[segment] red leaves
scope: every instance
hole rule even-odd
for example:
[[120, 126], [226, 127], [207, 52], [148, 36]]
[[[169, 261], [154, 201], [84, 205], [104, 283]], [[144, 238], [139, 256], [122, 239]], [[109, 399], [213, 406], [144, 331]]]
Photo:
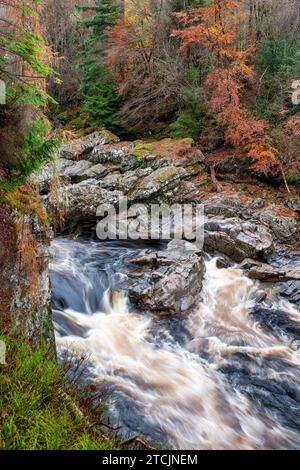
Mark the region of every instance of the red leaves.
[[124, 20], [120, 20], [108, 31], [109, 44], [110, 46], [107, 51], [106, 56], [106, 62], [108, 66], [111, 66], [118, 62], [124, 53], [126, 48], [128, 36], [128, 23]]
[[296, 115], [289, 119], [286, 125], [286, 129], [291, 136], [295, 138], [300, 138], [300, 115]]
[[[248, 110], [241, 105], [241, 95], [246, 83], [254, 80], [255, 73], [248, 61], [255, 49], [253, 44], [241, 51], [238, 39], [238, 26], [244, 15], [241, 3], [234, 0], [212, 0], [211, 5], [207, 7], [192, 9], [187, 13], [175, 14], [185, 29], [176, 31], [172, 35], [182, 38], [181, 50], [185, 51], [193, 44], [197, 44], [211, 53], [215, 64], [208, 74], [205, 84], [210, 94], [208, 101], [208, 114], [216, 116], [218, 126], [224, 133], [225, 142], [240, 150], [244, 149], [253, 160], [253, 168], [257, 171], [265, 174], [278, 172], [278, 165], [276, 159], [276, 150], [267, 141], [265, 134], [268, 124], [263, 120], [255, 119]], [[300, 117], [298, 121], [291, 123], [291, 129], [300, 134]]]
[[173, 31], [173, 35], [182, 38], [181, 50], [184, 50], [192, 44], [200, 44], [205, 48], [217, 53], [219, 57], [231, 57], [235, 51], [234, 44], [236, 37], [238, 23], [243, 15], [242, 11], [238, 2], [234, 0], [213, 0], [211, 5], [206, 7], [194, 8], [185, 13], [181, 12], [175, 14], [185, 29]]
[[252, 167], [256, 172], [266, 175], [264, 176], [270, 175], [274, 175], [278, 174], [279, 170], [279, 162], [277, 159], [277, 153], [276, 149], [262, 140], [261, 142], [256, 142], [251, 145], [248, 155], [253, 159], [253, 163]]

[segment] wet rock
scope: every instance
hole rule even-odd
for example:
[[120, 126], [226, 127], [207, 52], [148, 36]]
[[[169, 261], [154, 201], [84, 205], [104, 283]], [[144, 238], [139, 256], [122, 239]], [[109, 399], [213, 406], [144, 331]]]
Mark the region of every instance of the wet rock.
[[218, 257], [216, 261], [216, 267], [219, 269], [225, 269], [229, 268], [231, 264], [231, 260], [227, 257]]
[[193, 244], [180, 240], [174, 240], [168, 244], [167, 250], [163, 251], [150, 252], [146, 250], [137, 257], [131, 259], [130, 265], [137, 267], [128, 274], [130, 280], [129, 291], [129, 296], [132, 302], [143, 310], [154, 312], [161, 314], [169, 314], [186, 313], [196, 306], [199, 301], [204, 273], [204, 265], [202, 254]]
[[259, 280], [267, 282], [277, 282], [293, 280], [300, 280], [300, 268], [287, 266], [283, 268], [279, 268], [275, 267], [265, 264], [260, 264], [250, 268], [249, 275], [250, 278]]
[[278, 291], [281, 296], [290, 302], [297, 305], [300, 309], [300, 281], [296, 280], [293, 280], [283, 283], [278, 286]]
[[213, 249], [225, 254], [235, 261], [240, 262], [249, 257], [262, 260], [267, 259], [269, 255], [273, 252], [273, 240], [271, 235], [265, 227], [254, 224], [250, 222], [244, 222], [237, 218], [227, 219], [212, 218], [205, 222], [205, 234], [204, 243], [206, 247]]
[[259, 261], [248, 258], [247, 257], [244, 261], [239, 264], [239, 268], [243, 270], [249, 270], [253, 267], [260, 266], [263, 264], [259, 262]]
[[295, 340], [300, 340], [300, 323], [293, 320], [288, 313], [282, 310], [276, 309], [267, 309], [257, 306], [249, 313], [253, 318], [260, 323], [262, 327], [276, 333], [280, 334], [284, 334], [290, 337]]

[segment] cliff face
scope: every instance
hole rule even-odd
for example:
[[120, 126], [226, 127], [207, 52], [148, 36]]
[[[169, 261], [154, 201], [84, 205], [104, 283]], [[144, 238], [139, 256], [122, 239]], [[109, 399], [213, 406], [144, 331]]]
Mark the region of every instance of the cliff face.
[[[48, 258], [49, 230], [47, 223], [43, 223], [39, 217], [32, 212], [22, 213], [21, 203], [16, 197], [17, 192], [11, 196], [9, 203], [5, 200], [0, 203], [0, 329], [2, 334], [24, 335], [32, 340], [37, 344], [46, 341], [53, 350], [55, 345], [51, 313], [51, 295], [48, 271]], [[39, 199], [33, 202], [39, 207]]]

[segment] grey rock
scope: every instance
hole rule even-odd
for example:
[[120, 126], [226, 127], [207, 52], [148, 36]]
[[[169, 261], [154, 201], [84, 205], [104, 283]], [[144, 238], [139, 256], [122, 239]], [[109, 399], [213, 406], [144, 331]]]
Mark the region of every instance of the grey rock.
[[119, 182], [119, 186], [122, 191], [127, 194], [130, 190], [136, 186], [141, 179], [146, 177], [147, 176], [153, 172], [152, 168], [148, 168], [144, 168], [133, 170], [129, 170], [125, 172]]
[[239, 264], [239, 268], [245, 270], [249, 270], [253, 267], [260, 266], [263, 264], [259, 262], [259, 261], [248, 258], [247, 257], [244, 261]]
[[265, 227], [242, 221], [238, 218], [226, 219], [220, 219], [216, 217], [208, 220], [205, 224], [205, 235], [204, 242], [205, 246], [225, 254], [235, 261], [240, 262], [249, 257], [262, 260], [267, 259], [269, 255], [273, 252], [273, 240], [271, 235]]
[[254, 209], [260, 209], [264, 207], [265, 203], [265, 199], [261, 198], [256, 198], [256, 200], [255, 198], [251, 204], [251, 208]]
[[64, 145], [60, 149], [60, 156], [63, 158], [73, 160], [78, 160], [83, 158], [92, 152], [94, 148], [98, 145], [102, 146], [106, 144], [110, 144], [114, 142], [118, 142], [119, 140], [116, 136], [105, 130], [95, 132], [84, 138], [80, 139], [74, 140]]
[[295, 219], [287, 217], [277, 216], [267, 211], [263, 211], [256, 213], [252, 218], [259, 221], [265, 225], [268, 226], [278, 240], [280, 240], [284, 242], [288, 242], [293, 240], [297, 232], [297, 224]]
[[50, 184], [54, 174], [54, 168], [53, 163], [49, 163], [46, 165], [40, 170], [31, 174], [30, 180], [36, 185], [38, 189], [41, 194], [45, 194], [49, 192], [50, 190]]
[[86, 160], [79, 160], [81, 161], [75, 162], [71, 165], [66, 165], [60, 169], [60, 175], [65, 177], [70, 178], [71, 181], [76, 183], [88, 178], [84, 175], [93, 165], [92, 163]]
[[292, 281], [285, 282], [279, 285], [278, 286], [278, 291], [281, 296], [290, 302], [296, 304], [300, 309], [300, 281], [294, 280], [290, 280]]
[[94, 179], [89, 179], [76, 184], [70, 185], [65, 187], [61, 194], [61, 198], [64, 200], [65, 210], [65, 217], [66, 223], [90, 222], [94, 222], [97, 220], [96, 213], [99, 205], [107, 203], [116, 204], [119, 202], [119, 198], [123, 196], [123, 193], [116, 191], [108, 191], [102, 188], [98, 180]]
[[175, 187], [178, 182], [188, 176], [188, 172], [182, 167], [169, 166], [167, 167], [163, 167], [156, 170], [142, 180], [137, 188], [131, 193], [130, 198], [132, 202], [140, 202], [147, 201], [152, 198], [159, 195], [164, 191]]
[[92, 163], [93, 166], [90, 167], [81, 174], [81, 180], [88, 179], [99, 179], [107, 175], [110, 170], [111, 169], [107, 169], [104, 165], [100, 164], [93, 165]]
[[287, 199], [286, 204], [290, 209], [296, 212], [300, 212], [300, 197], [291, 197]]
[[251, 267], [249, 273], [249, 278], [256, 279], [267, 282], [276, 282], [294, 280], [300, 280], [300, 268], [292, 267], [287, 266], [283, 268], [279, 268], [275, 267], [265, 264], [259, 264], [256, 266]]
[[131, 147], [126, 144], [117, 146], [111, 145], [101, 145], [95, 146], [89, 156], [89, 160], [95, 164], [99, 164], [100, 163], [106, 165], [112, 165], [117, 166], [123, 169], [130, 169], [131, 167], [135, 168], [139, 166], [137, 159], [131, 155]]
[[195, 307], [199, 301], [204, 273], [204, 265], [202, 254], [193, 244], [180, 240], [174, 240], [168, 244], [167, 250], [154, 252], [144, 251], [139, 256], [132, 259], [130, 263], [136, 266], [136, 270], [129, 273], [130, 284], [129, 287], [129, 296], [132, 302], [141, 309], [165, 315], [178, 313], [185, 314]]
[[112, 172], [114, 173], [110, 173], [103, 178], [100, 182], [102, 188], [106, 189], [113, 190], [118, 188], [119, 182], [121, 178], [121, 173], [117, 172]]

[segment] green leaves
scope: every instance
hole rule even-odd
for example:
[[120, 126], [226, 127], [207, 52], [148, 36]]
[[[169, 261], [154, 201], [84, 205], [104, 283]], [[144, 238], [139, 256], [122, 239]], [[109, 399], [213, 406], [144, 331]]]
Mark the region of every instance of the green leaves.
[[40, 57], [44, 43], [43, 39], [39, 36], [27, 30], [23, 30], [19, 36], [15, 37], [15, 39], [9, 40], [6, 47], [8, 52], [16, 55], [24, 62], [30, 67], [31, 71], [35, 72], [43, 78], [49, 76], [53, 71]]
[[41, 165], [51, 158], [51, 156], [58, 143], [54, 138], [47, 137], [48, 125], [42, 118], [39, 118], [34, 121], [31, 131], [27, 136], [20, 151], [20, 156], [17, 162], [12, 169], [20, 173], [22, 178], [24, 179], [34, 171], [40, 168]]

